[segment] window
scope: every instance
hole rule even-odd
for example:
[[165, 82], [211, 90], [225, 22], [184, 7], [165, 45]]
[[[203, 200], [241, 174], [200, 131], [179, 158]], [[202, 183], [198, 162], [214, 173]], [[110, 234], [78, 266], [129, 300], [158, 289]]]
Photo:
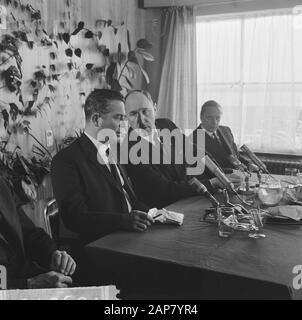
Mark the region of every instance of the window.
[[246, 144], [255, 151], [279, 153], [302, 154], [302, 28], [298, 28], [294, 22], [294, 15], [290, 11], [275, 13], [257, 13], [215, 18], [197, 17], [197, 44], [198, 102], [199, 108], [206, 100], [215, 100], [222, 105], [224, 112], [222, 123], [231, 127], [238, 145]]

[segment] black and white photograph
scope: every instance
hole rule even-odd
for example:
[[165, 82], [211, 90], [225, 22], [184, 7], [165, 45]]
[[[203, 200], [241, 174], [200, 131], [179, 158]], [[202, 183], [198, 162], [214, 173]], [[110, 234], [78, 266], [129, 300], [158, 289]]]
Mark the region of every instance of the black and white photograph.
[[201, 317], [200, 301], [214, 300], [302, 300], [302, 0], [0, 0], [0, 300], [84, 300], [105, 301], [99, 313], [105, 317], [122, 316], [131, 318], [155, 316]]

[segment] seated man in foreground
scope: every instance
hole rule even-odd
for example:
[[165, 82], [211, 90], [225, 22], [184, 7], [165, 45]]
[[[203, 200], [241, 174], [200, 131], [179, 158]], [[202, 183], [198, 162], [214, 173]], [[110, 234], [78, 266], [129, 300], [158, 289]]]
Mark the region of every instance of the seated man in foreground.
[[7, 271], [7, 289], [29, 289], [52, 288], [65, 288], [73, 284], [71, 276], [75, 273], [76, 264], [72, 258], [65, 252], [58, 251], [56, 245], [44, 230], [35, 227], [32, 222], [21, 209], [17, 210], [12, 194], [3, 178], [0, 178], [0, 265], [5, 267]]
[[118, 230], [144, 231], [154, 222], [147, 214], [149, 208], [142, 203], [138, 201], [124, 168], [109, 157], [110, 151], [110, 138], [108, 142], [108, 134], [112, 134], [114, 139], [118, 139], [120, 135], [120, 124], [125, 116], [124, 98], [120, 93], [110, 90], [104, 90], [96, 89], [88, 96], [84, 108], [86, 119], [85, 132], [69, 146], [56, 155], [52, 163], [52, 180], [54, 192], [64, 224], [70, 230], [76, 233], [80, 241], [80, 247]]
[[[127, 171], [134, 185], [134, 188], [140, 200], [149, 205], [159, 209], [184, 198], [196, 196], [199, 194], [189, 185], [189, 181], [193, 176], [187, 176], [187, 164], [183, 152], [183, 144], [179, 147], [176, 140], [183, 142], [184, 137], [180, 131], [173, 122], [167, 119], [159, 119], [155, 120], [156, 114], [156, 109], [149, 93], [145, 91], [134, 91], [129, 93], [126, 99], [126, 111], [130, 127], [128, 139], [129, 159], [127, 167]], [[170, 140], [171, 144], [160, 140], [163, 129], [168, 130], [168, 133], [176, 130], [176, 135], [179, 139]], [[201, 178], [203, 183], [209, 190], [213, 192], [215, 188], [221, 186], [217, 178], [210, 180]], [[131, 156], [134, 149], [141, 146], [141, 157], [145, 163], [133, 163]], [[241, 176], [233, 175], [229, 177], [235, 185], [241, 184]], [[183, 163], [178, 163], [175, 159], [179, 154]], [[155, 154], [159, 155], [159, 161], [154, 160]]]

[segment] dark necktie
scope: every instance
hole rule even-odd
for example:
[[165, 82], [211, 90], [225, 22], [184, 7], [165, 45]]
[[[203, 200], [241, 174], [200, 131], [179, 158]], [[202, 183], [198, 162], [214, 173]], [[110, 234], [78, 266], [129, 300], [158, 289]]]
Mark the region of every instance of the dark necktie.
[[119, 173], [117, 164], [113, 163], [110, 162], [109, 155], [109, 147], [106, 151], [106, 154], [109, 160], [109, 164], [111, 173], [113, 177], [116, 182], [121, 188], [129, 205], [132, 206], [132, 203], [131, 198], [129, 195], [129, 188], [127, 188], [127, 184], [125, 180], [124, 183], [122, 183], [120, 174]]
[[221, 144], [221, 141], [218, 135], [216, 134], [218, 133], [213, 133], [212, 135], [212, 139], [218, 143], [219, 144]]

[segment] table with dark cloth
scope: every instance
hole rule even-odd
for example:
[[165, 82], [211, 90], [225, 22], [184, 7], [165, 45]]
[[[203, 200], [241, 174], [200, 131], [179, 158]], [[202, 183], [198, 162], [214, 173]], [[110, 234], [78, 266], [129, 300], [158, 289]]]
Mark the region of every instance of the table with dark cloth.
[[119, 288], [125, 293], [121, 298], [132, 299], [179, 299], [302, 299], [302, 290], [293, 289], [293, 268], [297, 265], [302, 265], [302, 225], [266, 225], [264, 231], [267, 237], [259, 240], [250, 239], [247, 232], [236, 232], [229, 238], [219, 238], [217, 225], [201, 221], [206, 208], [210, 207], [209, 201], [201, 197], [196, 197], [178, 202], [168, 207], [169, 210], [186, 214], [182, 227], [167, 225], [155, 225], [143, 233], [119, 232], [101, 239], [87, 246], [86, 251], [88, 261], [95, 266], [109, 270], [110, 275]]

